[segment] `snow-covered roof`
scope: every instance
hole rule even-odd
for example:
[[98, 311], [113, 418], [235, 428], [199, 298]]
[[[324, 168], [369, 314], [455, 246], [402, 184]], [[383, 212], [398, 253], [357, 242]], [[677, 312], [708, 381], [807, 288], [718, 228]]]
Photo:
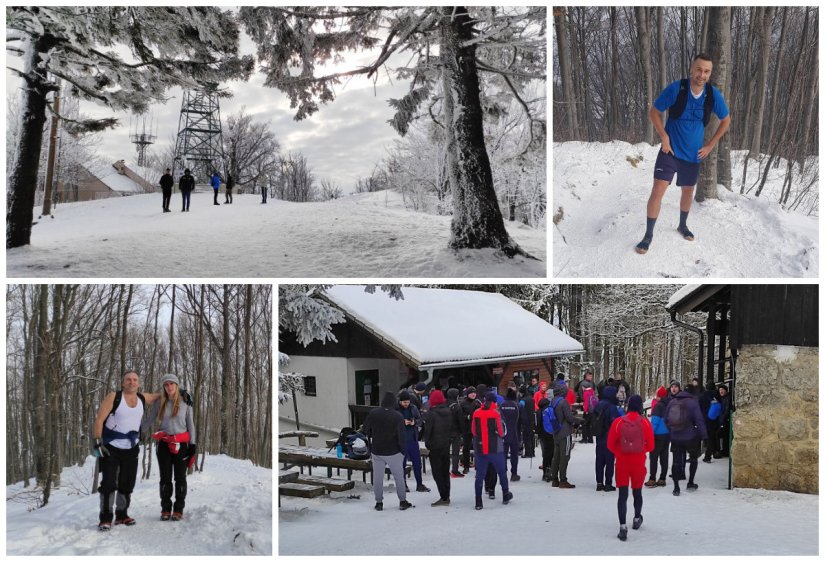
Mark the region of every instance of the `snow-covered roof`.
[[673, 294], [669, 299], [665, 307], [668, 311], [672, 308], [679, 302], [686, 297], [697, 291], [703, 285], [699, 284], [689, 284], [684, 286]]
[[328, 289], [324, 295], [354, 321], [414, 362], [417, 368], [422, 369], [577, 354], [584, 352], [580, 343], [501, 294], [473, 291], [403, 287], [403, 300], [396, 300], [379, 290], [372, 294], [366, 293], [362, 285], [338, 285]]
[[125, 175], [121, 174], [110, 164], [102, 164], [104, 165], [91, 166], [88, 171], [108, 187], [114, 191], [124, 193], [143, 193], [143, 190], [137, 182]]
[[697, 284], [699, 285], [686, 285], [673, 294], [668, 301], [665, 307], [667, 311], [674, 312], [683, 313], [695, 311], [697, 306], [703, 305], [706, 301], [725, 287], [725, 285]]

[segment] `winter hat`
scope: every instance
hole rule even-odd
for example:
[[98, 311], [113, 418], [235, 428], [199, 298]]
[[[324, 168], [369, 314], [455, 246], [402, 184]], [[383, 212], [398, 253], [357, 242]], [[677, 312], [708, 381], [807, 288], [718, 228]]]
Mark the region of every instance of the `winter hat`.
[[657, 390], [656, 394], [657, 398], [662, 399], [666, 397], [667, 395], [667, 390], [664, 386], [660, 386]]
[[176, 375], [172, 374], [166, 374], [162, 376], [160, 383], [161, 383], [161, 387], [167, 382], [172, 382], [178, 386], [180, 386], [179, 380]]
[[628, 400], [627, 404], [628, 410], [634, 412], [641, 413], [642, 411], [643, 402], [641, 396], [637, 394], [633, 394]]
[[482, 397], [486, 395], [488, 388], [484, 383], [478, 385], [477, 390], [478, 395]]
[[677, 379], [676, 381], [675, 379], [671, 381], [670, 386], [670, 387], [675, 386], [677, 386], [680, 390], [681, 388], [681, 384]]
[[396, 399], [392, 392], [386, 392], [381, 402], [381, 407], [391, 409], [395, 409], [397, 405]]
[[458, 398], [459, 394], [459, 390], [456, 388], [449, 388], [447, 391], [447, 398], [454, 401]]
[[485, 394], [485, 402], [496, 402], [496, 395], [494, 392], [490, 391]]
[[421, 392], [422, 392], [426, 389], [426, 385], [424, 382], [420, 382], [415, 385], [414, 390]]
[[411, 399], [410, 393], [406, 391], [401, 391], [398, 396], [398, 398], [399, 402], [404, 401], [410, 401]]
[[553, 391], [553, 395], [555, 396], [559, 396], [563, 395], [567, 393], [567, 388], [566, 383], [565, 385], [563, 381], [559, 381], [554, 387]]
[[563, 381], [565, 380], [565, 376], [564, 373], [559, 373], [557, 376], [557, 380], [559, 381]]
[[469, 394], [473, 393], [477, 393], [476, 387], [470, 386], [466, 388], [465, 392], [465, 396], [469, 396]]
[[187, 167], [184, 171], [184, 174], [189, 174], [191, 173], [189, 169]]
[[517, 398], [517, 392], [516, 390], [512, 388], [508, 388], [507, 392], [506, 393], [506, 398], [509, 400], [516, 400]]
[[728, 386], [723, 384], [719, 386], [719, 390], [724, 389], [727, 391], [729, 391]]
[[432, 390], [429, 396], [429, 406], [434, 407], [443, 404], [447, 401], [446, 400], [442, 391], [435, 389], [437, 390]]

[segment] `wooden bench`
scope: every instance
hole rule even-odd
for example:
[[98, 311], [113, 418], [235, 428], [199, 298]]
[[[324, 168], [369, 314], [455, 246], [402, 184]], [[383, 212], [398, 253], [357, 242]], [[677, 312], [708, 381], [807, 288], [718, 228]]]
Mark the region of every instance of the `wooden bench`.
[[355, 485], [355, 482], [350, 480], [343, 480], [310, 475], [302, 475], [297, 479], [297, 483], [314, 485], [318, 486], [322, 486], [329, 492], [334, 491], [341, 492], [353, 489]]
[[312, 484], [306, 484], [298, 482], [291, 482], [289, 483], [279, 484], [279, 495], [294, 496], [306, 498], [313, 498], [322, 495], [326, 492], [326, 488], [323, 486]]
[[314, 431], [289, 431], [277, 434], [279, 438], [286, 438], [297, 437], [300, 446], [306, 446], [306, 437], [318, 438], [319, 433]]

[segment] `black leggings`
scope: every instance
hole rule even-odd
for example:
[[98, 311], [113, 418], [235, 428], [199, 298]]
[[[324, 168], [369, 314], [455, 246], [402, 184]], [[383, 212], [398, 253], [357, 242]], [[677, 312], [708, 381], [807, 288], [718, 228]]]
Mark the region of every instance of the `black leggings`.
[[[181, 451], [176, 454], [172, 454], [166, 442], [157, 442], [157, 456], [160, 475], [161, 512], [183, 512], [187, 490], [187, 461], [184, 457], [183, 450], [189, 446], [185, 443], [180, 445]], [[172, 481], [173, 473], [175, 483], [174, 490], [175, 500], [173, 506], [172, 499], [173, 488]]]
[[[619, 494], [618, 501], [618, 511], [619, 521], [621, 525], [625, 525], [626, 521], [628, 494], [628, 486], [618, 487]], [[637, 489], [633, 489], [634, 507], [634, 517], [637, 518], [641, 516], [642, 505], [643, 501], [641, 488]]]

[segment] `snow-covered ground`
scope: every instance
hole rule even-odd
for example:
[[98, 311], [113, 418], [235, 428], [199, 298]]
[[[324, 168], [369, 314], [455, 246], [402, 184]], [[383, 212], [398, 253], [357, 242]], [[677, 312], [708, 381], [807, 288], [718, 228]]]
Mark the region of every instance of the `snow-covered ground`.
[[250, 461], [210, 455], [205, 460], [203, 473], [195, 473], [187, 478], [188, 489], [184, 520], [177, 522], [160, 522], [157, 463], [153, 463], [153, 472], [150, 478], [137, 482], [129, 512], [138, 522], [132, 527], [115, 526], [108, 534], [98, 531], [99, 494], [89, 492], [93, 479], [94, 459], [90, 456], [84, 466], [66, 468], [62, 473], [62, 487], [53, 491], [48, 506], [35, 510], [22, 483], [7, 486], [6, 515], [6, 555], [100, 556], [105, 555], [272, 555], [272, 470], [253, 466]]
[[[772, 170], [761, 198], [738, 194], [738, 182], [742, 174], [742, 158], [734, 154], [732, 171], [736, 186], [736, 193], [719, 186], [720, 199], [693, 204], [687, 224], [697, 237], [692, 243], [678, 235], [680, 188], [672, 184], [665, 195], [649, 252], [644, 255], [635, 254], [634, 248], [645, 232], [646, 205], [653, 182], [653, 166], [660, 146], [613, 141], [608, 143], [567, 142], [553, 144], [553, 214], [563, 211], [563, 218], [553, 226], [553, 271], [556, 276], [568, 278], [585, 277], [644, 278], [677, 277], [689, 278], [726, 277], [817, 277], [819, 273], [819, 217], [783, 210], [776, 201], [782, 182], [782, 169]], [[755, 179], [758, 165], [749, 165], [749, 177]]]
[[54, 212], [55, 218], [43, 218], [33, 227], [31, 245], [6, 251], [7, 275], [13, 277], [254, 277], [292, 278], [377, 277], [475, 278], [488, 277], [531, 278], [546, 277], [546, 231], [515, 223], [506, 223], [513, 239], [538, 260], [517, 257], [509, 260], [502, 252], [487, 250], [464, 250], [457, 252], [448, 249], [450, 217], [421, 214], [399, 208], [396, 196], [382, 192], [358, 195], [321, 203], [290, 203], [271, 199], [265, 206], [260, 203], [260, 195], [236, 194], [232, 205], [213, 206], [211, 193], [193, 193], [190, 213], [180, 213], [180, 196], [174, 193], [170, 213], [162, 213], [160, 193], [59, 205]]
[[[684, 490], [680, 497], [671, 496], [671, 488], [644, 489], [643, 526], [637, 531], [630, 530], [627, 542], [618, 541], [617, 493], [595, 492], [594, 445], [575, 444], [568, 472], [569, 481], [578, 486], [572, 490], [561, 490], [541, 481], [538, 458], [520, 460], [521, 481], [512, 483], [513, 502], [503, 506], [499, 487], [496, 500], [484, 499], [484, 510], [474, 511], [473, 472], [463, 479], [451, 479], [451, 506], [432, 508], [429, 504], [439, 498], [429, 472], [423, 478], [431, 493], [411, 493], [406, 497], [417, 507], [400, 512], [392, 483], [385, 481], [383, 512], [373, 511], [374, 499], [370, 485], [361, 483], [360, 473], [355, 473], [356, 489], [310, 500], [283, 496], [278, 516], [279, 555], [551, 555], [818, 555], [818, 496], [785, 492], [748, 489], [727, 490], [728, 462], [700, 463], [696, 480], [700, 489], [690, 494]], [[628, 510], [633, 513], [631, 495]]]

